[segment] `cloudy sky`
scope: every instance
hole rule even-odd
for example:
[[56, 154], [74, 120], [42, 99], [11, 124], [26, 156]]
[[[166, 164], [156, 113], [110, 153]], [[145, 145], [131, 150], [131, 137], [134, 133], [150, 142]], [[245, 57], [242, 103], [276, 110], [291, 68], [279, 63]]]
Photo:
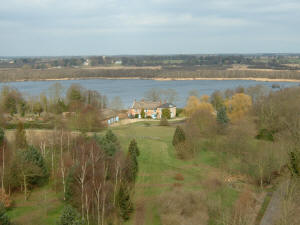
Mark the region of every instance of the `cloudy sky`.
[[260, 53], [264, 52], [291, 53], [300, 53], [300, 0], [8, 0], [0, 0], [0, 56], [27, 56], [56, 55], [105, 55], [128, 54], [171, 54], [194, 53]]

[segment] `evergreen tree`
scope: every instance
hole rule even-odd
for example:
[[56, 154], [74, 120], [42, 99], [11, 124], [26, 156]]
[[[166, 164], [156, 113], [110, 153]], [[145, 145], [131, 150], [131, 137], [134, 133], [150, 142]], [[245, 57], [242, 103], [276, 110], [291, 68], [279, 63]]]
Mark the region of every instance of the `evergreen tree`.
[[47, 178], [48, 178], [48, 172], [43, 158], [41, 154], [37, 149], [32, 146], [30, 146], [24, 151], [23, 152], [23, 157], [22, 157], [25, 161], [30, 163], [39, 168], [42, 173], [41, 172], [41, 176], [32, 177], [29, 181], [30, 184], [37, 184], [41, 181]]
[[102, 148], [108, 156], [113, 156], [116, 152], [120, 150], [121, 147], [116, 135], [109, 129], [104, 136], [105, 137], [99, 138], [100, 137], [95, 137], [97, 142], [99, 143]]
[[0, 224], [3, 225], [10, 225], [11, 223], [9, 218], [6, 213], [6, 210], [3, 204], [4, 203], [0, 203]]
[[220, 107], [217, 112], [217, 120], [221, 125], [225, 125], [228, 124], [229, 120], [228, 115], [227, 117], [226, 107], [222, 106], [224, 107]]
[[72, 166], [66, 178], [66, 187], [65, 198], [67, 202], [71, 202], [74, 194], [74, 190], [73, 188], [75, 185], [76, 180], [75, 179], [75, 170], [76, 166]]
[[138, 171], [138, 162], [137, 157], [138, 157], [140, 153], [136, 142], [134, 138], [130, 143], [126, 160], [126, 171], [127, 181], [130, 183], [134, 183], [136, 179]]
[[135, 139], [133, 139], [130, 143], [129, 148], [128, 150], [131, 155], [139, 156], [140, 154], [139, 147], [138, 149], [137, 143]]
[[131, 215], [133, 211], [133, 204], [131, 200], [130, 194], [128, 188], [127, 189], [126, 185], [122, 184], [119, 189], [117, 197], [118, 207], [119, 205], [119, 210], [121, 218], [125, 221], [127, 221], [129, 220]]
[[175, 146], [180, 143], [185, 141], [185, 133], [183, 129], [179, 126], [177, 126], [173, 137], [173, 141], [172, 142], [173, 146]]
[[63, 210], [59, 222], [58, 221], [57, 225], [83, 225], [84, 223], [81, 219], [79, 214], [72, 206], [68, 205], [66, 205]]
[[24, 131], [24, 126], [22, 122], [19, 122], [17, 126], [17, 129], [15, 135], [15, 139], [16, 147], [22, 149], [23, 149], [27, 147], [26, 134], [25, 129]]

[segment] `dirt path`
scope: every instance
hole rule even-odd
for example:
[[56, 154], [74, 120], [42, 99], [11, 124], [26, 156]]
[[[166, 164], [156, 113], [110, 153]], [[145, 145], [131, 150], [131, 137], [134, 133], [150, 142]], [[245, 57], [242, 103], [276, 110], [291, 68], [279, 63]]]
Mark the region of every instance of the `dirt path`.
[[275, 225], [279, 218], [281, 214], [282, 206], [282, 202], [284, 197], [287, 192], [288, 187], [289, 185], [289, 181], [286, 181], [281, 184], [278, 187], [276, 191], [274, 191], [273, 195], [270, 201], [263, 217], [260, 223], [260, 225]]

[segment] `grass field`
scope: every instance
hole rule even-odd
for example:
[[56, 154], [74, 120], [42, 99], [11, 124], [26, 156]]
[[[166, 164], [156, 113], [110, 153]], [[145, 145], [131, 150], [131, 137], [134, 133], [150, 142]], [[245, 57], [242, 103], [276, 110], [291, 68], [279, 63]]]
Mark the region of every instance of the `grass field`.
[[24, 194], [20, 193], [13, 196], [14, 204], [13, 208], [8, 211], [8, 215], [12, 220], [13, 223], [17, 225], [55, 225], [60, 215], [63, 208], [63, 204], [59, 197], [58, 198], [59, 194], [55, 193], [49, 186], [45, 186], [45, 187], [33, 190], [29, 198], [26, 202], [24, 199]]
[[[145, 221], [139, 224], [152, 225], [160, 225], [159, 209], [158, 198], [165, 193], [173, 191], [175, 189], [181, 189], [185, 191], [203, 191], [207, 188], [204, 183], [213, 176], [226, 176], [217, 167], [219, 159], [215, 153], [206, 150], [199, 152], [194, 159], [185, 161], [181, 160], [176, 157], [174, 149], [171, 143], [176, 126], [161, 127], [156, 123], [145, 123], [141, 122], [125, 126], [116, 127], [113, 130], [118, 136], [124, 149], [126, 150], [131, 139], [135, 137], [141, 152], [139, 159], [139, 174], [136, 186], [136, 192], [135, 199], [137, 203], [141, 202], [143, 205]], [[210, 193], [212, 198], [222, 197], [225, 208], [231, 206], [237, 197], [238, 192], [229, 186], [224, 187], [226, 188], [218, 189]], [[179, 173], [181, 179], [176, 179]], [[132, 224], [132, 220], [131, 222], [127, 224]]]
[[[185, 192], [194, 191], [203, 192], [207, 193], [207, 181], [212, 178], [217, 177], [221, 179], [225, 178], [227, 174], [218, 168], [220, 156], [215, 153], [208, 150], [201, 150], [193, 159], [184, 161], [177, 158], [173, 147], [171, 143], [176, 126], [169, 126], [165, 127], [159, 126], [157, 122], [140, 122], [111, 128], [118, 137], [125, 152], [128, 147], [131, 139], [135, 138], [140, 149], [139, 164], [139, 173], [136, 185], [135, 194], [135, 205], [136, 211], [128, 225], [161, 225], [160, 212], [160, 205], [158, 199], [163, 195], [176, 189], [184, 190]], [[59, 217], [63, 206], [58, 194], [57, 194], [47, 186], [33, 191], [27, 203], [22, 194], [14, 195], [15, 207], [8, 212], [13, 221], [19, 224], [30, 224], [41, 225], [54, 224]], [[221, 187], [209, 192], [209, 198], [213, 199], [222, 198], [224, 207], [230, 207], [238, 196], [238, 190], [227, 185]]]

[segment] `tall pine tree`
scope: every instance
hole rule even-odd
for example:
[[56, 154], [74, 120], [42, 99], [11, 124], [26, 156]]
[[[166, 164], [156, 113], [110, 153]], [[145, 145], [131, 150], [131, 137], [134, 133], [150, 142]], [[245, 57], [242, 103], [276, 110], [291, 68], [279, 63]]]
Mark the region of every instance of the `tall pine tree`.
[[127, 155], [126, 162], [126, 173], [127, 181], [130, 183], [135, 183], [138, 171], [138, 162], [137, 158], [140, 154], [140, 152], [136, 142], [134, 138], [130, 143]]
[[117, 197], [118, 206], [119, 208], [119, 212], [121, 217], [124, 221], [128, 221], [133, 211], [133, 203], [132, 203], [130, 194], [129, 187], [128, 185], [122, 184], [119, 189]]

